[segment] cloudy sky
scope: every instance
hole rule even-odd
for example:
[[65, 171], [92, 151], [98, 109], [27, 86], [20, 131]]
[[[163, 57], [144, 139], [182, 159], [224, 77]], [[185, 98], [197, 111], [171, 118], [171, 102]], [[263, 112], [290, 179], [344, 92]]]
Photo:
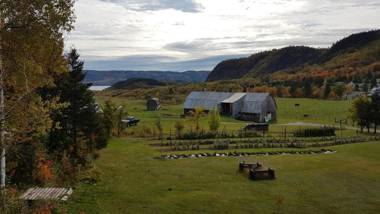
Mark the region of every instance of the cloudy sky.
[[86, 63], [86, 69], [111, 70], [170, 70], [174, 71], [195, 70], [210, 70], [220, 61], [224, 59], [246, 56], [260, 51], [292, 45], [305, 45], [317, 47], [328, 47], [335, 41], [352, 33], [380, 28], [380, 0], [78, 0], [75, 6], [76, 19], [75, 30], [67, 36], [66, 41], [67, 48], [76, 47], [80, 52]]

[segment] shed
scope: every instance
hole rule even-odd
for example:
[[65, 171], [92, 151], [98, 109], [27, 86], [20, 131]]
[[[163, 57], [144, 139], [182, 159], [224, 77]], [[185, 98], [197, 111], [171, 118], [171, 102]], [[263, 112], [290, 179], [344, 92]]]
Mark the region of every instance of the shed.
[[159, 110], [161, 106], [160, 103], [159, 99], [157, 98], [151, 98], [147, 100], [147, 111], [155, 111]]
[[268, 93], [242, 93], [220, 92], [194, 91], [189, 94], [185, 101], [184, 106], [184, 113], [186, 114], [193, 110], [197, 108], [202, 108], [207, 112], [216, 108], [221, 114], [234, 117], [234, 118], [248, 121], [263, 122], [268, 122], [276, 119], [277, 114], [276, 113], [277, 107], [274, 98]]

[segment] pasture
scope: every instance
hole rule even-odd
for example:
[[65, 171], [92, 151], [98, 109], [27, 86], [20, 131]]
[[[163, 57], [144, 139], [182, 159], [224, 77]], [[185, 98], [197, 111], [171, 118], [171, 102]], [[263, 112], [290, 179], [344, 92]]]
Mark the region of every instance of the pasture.
[[[96, 167], [101, 173], [101, 180], [95, 184], [79, 184], [68, 204], [62, 204], [72, 213], [241, 213], [377, 213], [380, 207], [380, 142], [372, 142], [326, 147], [324, 148], [338, 151], [333, 154], [311, 155], [290, 155], [200, 158], [194, 159], [166, 160], [154, 159], [166, 153], [151, 145], [161, 143], [155, 139], [139, 138], [128, 136], [112, 139], [108, 147], [100, 152], [100, 157], [95, 163]], [[299, 122], [335, 125], [335, 118], [340, 119], [347, 117], [350, 101], [326, 101], [306, 99], [277, 99], [278, 109], [278, 122], [271, 125], [270, 133], [285, 129], [294, 130], [299, 126], [288, 126], [284, 124]], [[130, 130], [136, 130], [144, 126], [153, 126], [160, 116], [166, 136], [174, 129], [174, 123], [178, 120], [182, 120], [188, 130], [195, 122], [190, 118], [179, 118], [182, 111], [181, 105], [164, 106], [159, 112], [145, 112], [145, 101], [133, 100], [125, 100], [118, 98], [115, 102], [126, 105], [128, 113], [141, 119], [142, 123]], [[276, 170], [277, 179], [273, 181], [250, 181], [247, 176], [237, 172], [238, 164], [240, 160], [251, 161], [259, 161]], [[229, 130], [239, 130], [247, 123], [222, 116], [222, 126]], [[250, 148], [237, 151], [282, 151], [288, 148]], [[357, 135], [352, 127], [342, 132], [344, 136]], [[207, 130], [207, 117], [202, 117], [201, 126]], [[294, 107], [297, 102], [300, 107]], [[106, 99], [100, 98], [101, 103]], [[190, 150], [182, 153], [191, 153]]]

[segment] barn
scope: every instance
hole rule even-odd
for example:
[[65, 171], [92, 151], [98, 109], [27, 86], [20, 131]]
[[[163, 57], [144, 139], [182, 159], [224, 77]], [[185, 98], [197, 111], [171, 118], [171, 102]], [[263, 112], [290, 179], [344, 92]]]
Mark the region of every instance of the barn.
[[147, 109], [147, 111], [155, 111], [159, 110], [161, 106], [158, 98], [151, 98], [147, 100], [147, 105], [146, 103]]
[[223, 115], [230, 116], [240, 120], [260, 122], [268, 122], [272, 120], [276, 120], [277, 112], [277, 108], [276, 103], [273, 97], [268, 93], [241, 93], [219, 92], [195, 91], [189, 94], [185, 101], [184, 106], [184, 113], [187, 114], [197, 108], [201, 108], [207, 112], [213, 110], [217, 110]]

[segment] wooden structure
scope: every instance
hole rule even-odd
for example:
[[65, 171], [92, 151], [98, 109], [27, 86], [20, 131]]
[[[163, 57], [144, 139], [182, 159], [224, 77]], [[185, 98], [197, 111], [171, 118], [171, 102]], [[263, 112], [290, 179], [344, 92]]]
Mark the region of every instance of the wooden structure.
[[236, 119], [248, 121], [261, 122], [268, 122], [276, 119], [277, 113], [277, 106], [275, 101], [273, 97], [268, 93], [242, 93], [222, 92], [194, 91], [187, 96], [184, 105], [184, 114], [187, 114], [197, 108], [202, 108], [206, 112], [210, 111], [215, 110], [219, 111], [222, 115], [230, 116]]
[[158, 98], [151, 98], [147, 100], [147, 105], [146, 103], [147, 109], [147, 111], [158, 111], [161, 107], [160, 102]]
[[275, 172], [273, 169], [265, 167], [260, 163], [259, 162], [255, 163], [245, 163], [244, 161], [239, 163], [239, 170], [240, 172], [244, 172], [244, 171], [249, 173], [249, 178], [253, 180], [271, 180], [275, 179]]
[[35, 188], [29, 188], [21, 197], [20, 195], [20, 199], [29, 201], [40, 200], [58, 200], [67, 201], [70, 196], [73, 192], [74, 191], [70, 188], [42, 188], [39, 187]]

